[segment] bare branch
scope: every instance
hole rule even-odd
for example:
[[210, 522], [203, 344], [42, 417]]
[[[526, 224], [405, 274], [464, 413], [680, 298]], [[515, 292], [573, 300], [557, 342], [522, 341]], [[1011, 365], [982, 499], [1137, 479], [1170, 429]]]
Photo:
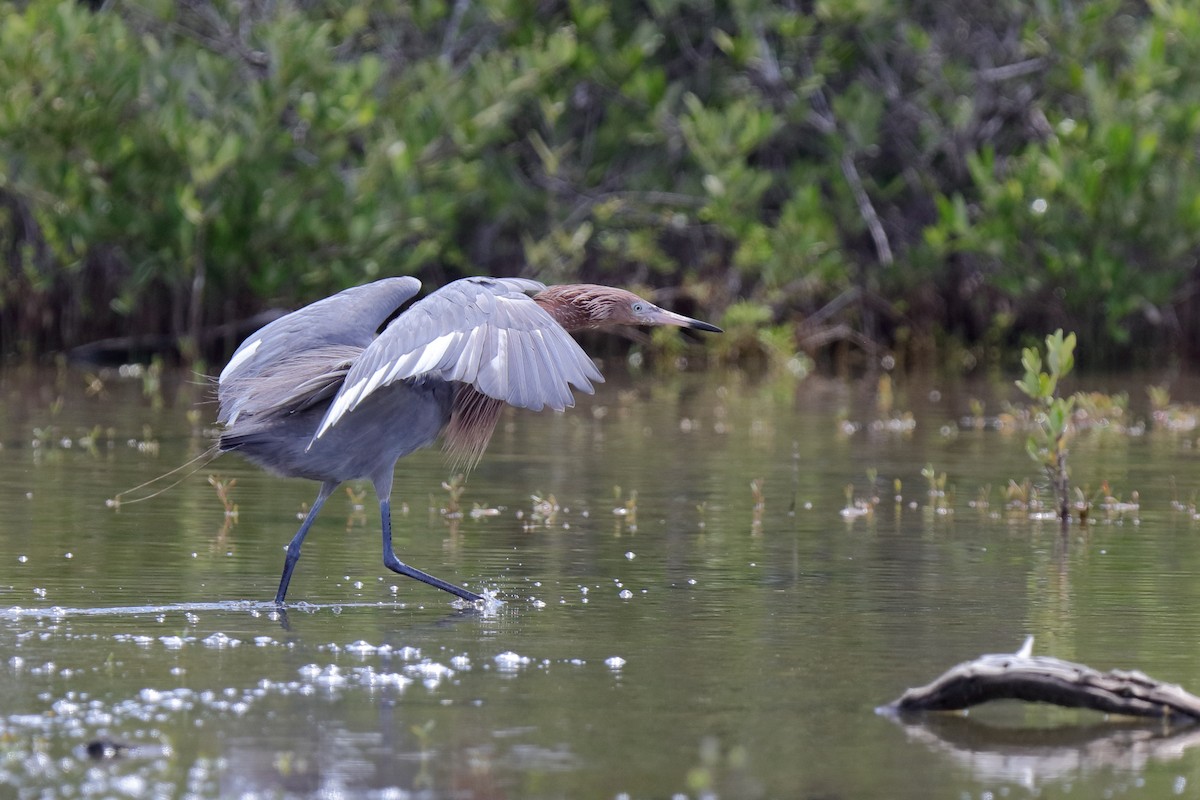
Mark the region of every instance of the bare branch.
[[1182, 717], [1192, 721], [1200, 721], [1200, 699], [1178, 686], [1157, 681], [1138, 671], [1111, 670], [1105, 674], [1087, 666], [1045, 656], [1031, 656], [1025, 647], [1017, 654], [990, 654], [955, 666], [926, 686], [909, 689], [899, 698], [877, 711], [890, 714], [921, 711], [956, 710], [998, 699], [1013, 699], [1078, 708], [1088, 708], [1107, 713], [1158, 718]]

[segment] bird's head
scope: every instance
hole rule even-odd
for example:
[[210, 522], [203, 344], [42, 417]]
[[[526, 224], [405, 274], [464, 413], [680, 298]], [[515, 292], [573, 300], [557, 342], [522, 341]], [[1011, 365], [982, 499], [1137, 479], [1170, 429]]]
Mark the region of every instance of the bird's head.
[[621, 325], [640, 326], [674, 326], [714, 332], [723, 332], [720, 328], [705, 322], [666, 310], [626, 290], [594, 284], [553, 285], [534, 298], [569, 330], [609, 327]]

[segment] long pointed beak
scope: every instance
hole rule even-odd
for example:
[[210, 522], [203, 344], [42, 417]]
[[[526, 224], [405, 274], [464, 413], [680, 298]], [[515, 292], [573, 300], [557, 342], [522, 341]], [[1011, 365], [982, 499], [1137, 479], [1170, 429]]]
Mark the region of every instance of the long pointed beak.
[[647, 316], [647, 323], [653, 325], [675, 326], [717, 333], [723, 333], [722, 329], [712, 324], [656, 307]]

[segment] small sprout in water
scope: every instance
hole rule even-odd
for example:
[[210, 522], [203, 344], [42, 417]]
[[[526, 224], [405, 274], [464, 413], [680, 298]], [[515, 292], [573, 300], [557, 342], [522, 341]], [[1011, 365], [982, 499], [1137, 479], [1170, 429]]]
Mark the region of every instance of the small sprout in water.
[[1091, 502], [1084, 490], [1077, 486], [1074, 489], [1076, 497], [1075, 504], [1075, 508], [1079, 515], [1080, 523], [1086, 526], [1090, 514]]
[[969, 505], [974, 508], [981, 510], [987, 510], [990, 506], [990, 492], [991, 488], [990, 483], [980, 487], [975, 500], [971, 501]]
[[763, 492], [763, 487], [765, 483], [765, 479], [761, 478], [755, 478], [750, 483], [750, 487], [754, 504], [753, 509], [760, 513], [765, 509], [765, 500]]
[[533, 522], [542, 524], [550, 528], [555, 525], [560, 508], [553, 493], [543, 498], [536, 494], [531, 496], [532, 505], [531, 514]]
[[891, 414], [893, 407], [894, 399], [893, 386], [891, 376], [887, 374], [883, 374], [878, 380], [877, 385], [877, 394], [876, 401], [877, 409], [881, 415], [885, 417]]
[[765, 508], [765, 499], [763, 493], [763, 487], [765, 480], [761, 478], [757, 478], [750, 482], [750, 487], [753, 500], [751, 534], [756, 536], [761, 534], [762, 526], [762, 519]]
[[417, 741], [421, 754], [421, 758], [424, 759], [428, 757], [430, 752], [432, 733], [435, 726], [435, 721], [431, 719], [420, 725], [412, 725], [410, 729]]
[[613, 509], [613, 514], [625, 518], [625, 525], [631, 531], [636, 531], [637, 527], [637, 490], [631, 490], [627, 499], [622, 502], [622, 489], [618, 486], [614, 486], [614, 495], [617, 502], [623, 504]]
[[850, 521], [860, 517], [871, 516], [874, 510], [875, 504], [869, 500], [858, 499], [854, 498], [854, 489], [853, 484], [847, 484], [844, 490], [846, 500], [846, 504], [839, 513], [845, 520]]
[[460, 505], [460, 499], [465, 489], [465, 475], [460, 473], [453, 476], [449, 481], [443, 482], [441, 485], [448, 495], [447, 505], [441, 509], [441, 514], [448, 518], [457, 519], [463, 516]]
[[946, 482], [946, 473], [943, 472], [939, 475], [934, 469], [933, 464], [927, 464], [921, 471], [921, 475], [926, 479], [929, 485], [928, 494], [932, 497], [943, 495]]
[[346, 492], [350, 502], [351, 509], [346, 521], [346, 531], [349, 532], [357, 524], [361, 526], [365, 526], [367, 522], [367, 518], [364, 504], [366, 493], [366, 489], [360, 489], [356, 490], [350, 486], [346, 486]]
[[354, 487], [346, 486], [346, 492], [351, 504], [352, 510], [357, 511], [364, 511], [364, 502], [366, 495], [366, 489], [361, 489], [355, 490]]
[[93, 373], [87, 373], [84, 377], [86, 395], [90, 397], [105, 397], [105, 386], [103, 380], [97, 375]]
[[231, 493], [237, 482], [237, 478], [225, 479], [215, 474], [208, 477], [209, 484], [213, 486], [220, 501], [223, 505], [226, 518], [236, 521], [238, 514], [238, 506], [232, 501]]
[[1041, 350], [1034, 348], [1024, 348], [1022, 358], [1024, 377], [1016, 382], [1017, 387], [1034, 401], [1039, 412], [1035, 417], [1037, 423], [1034, 433], [1027, 438], [1026, 449], [1031, 458], [1042, 466], [1058, 497], [1058, 514], [1064, 527], [1070, 522], [1069, 471], [1067, 465], [1067, 442], [1072, 430], [1072, 412], [1077, 400], [1076, 396], [1064, 398], [1057, 395], [1059, 381], [1073, 370], [1076, 335], [1072, 333], [1065, 335], [1061, 328], [1045, 338], [1045, 365], [1049, 371], [1042, 371], [1043, 361]]

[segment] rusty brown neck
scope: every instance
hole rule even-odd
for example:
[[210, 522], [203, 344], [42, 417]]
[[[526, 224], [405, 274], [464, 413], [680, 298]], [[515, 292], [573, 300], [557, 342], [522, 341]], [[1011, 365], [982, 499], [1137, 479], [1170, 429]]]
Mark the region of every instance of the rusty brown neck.
[[599, 327], [607, 323], [607, 299], [612, 291], [609, 287], [590, 284], [567, 284], [552, 286], [535, 295], [533, 299], [544, 309], [566, 330], [570, 332]]

